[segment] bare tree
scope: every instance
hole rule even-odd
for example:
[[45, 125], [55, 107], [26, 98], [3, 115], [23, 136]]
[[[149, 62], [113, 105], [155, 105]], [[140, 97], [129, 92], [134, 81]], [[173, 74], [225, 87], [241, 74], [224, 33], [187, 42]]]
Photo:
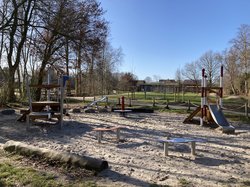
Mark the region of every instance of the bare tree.
[[175, 80], [177, 81], [178, 85], [180, 85], [182, 81], [182, 77], [181, 70], [179, 67], [176, 71], [175, 76]]
[[134, 89], [136, 85], [136, 83], [137, 77], [133, 74], [129, 72], [125, 72], [127, 73], [122, 73], [120, 77], [120, 79], [119, 86], [120, 90], [125, 91], [134, 91]]
[[204, 68], [205, 69], [208, 81], [208, 85], [211, 86], [215, 84], [218, 80], [219, 76], [221, 61], [221, 60], [218, 55], [218, 54], [211, 51], [208, 51], [201, 56], [198, 61], [198, 66], [200, 69], [200, 70]]
[[[85, 0], [81, 1], [75, 0], [56, 0], [52, 1], [48, 0], [1, 0], [0, 5], [0, 71], [5, 74], [8, 79], [8, 92], [9, 100], [15, 99], [15, 76], [18, 75], [19, 81], [19, 87], [21, 87], [21, 83], [24, 82], [26, 74], [30, 71], [33, 76], [32, 81], [38, 84], [42, 84], [44, 80], [45, 69], [48, 64], [66, 67], [66, 73], [70, 74], [69, 68], [72, 63], [76, 69], [76, 86], [77, 90], [80, 95], [85, 91], [91, 94], [108, 92], [113, 89], [116, 81], [111, 80], [116, 76], [112, 75], [117, 66], [122, 60], [122, 52], [121, 48], [115, 49], [110, 46], [107, 41], [108, 31], [108, 23], [103, 17], [105, 11], [100, 7], [100, 3], [95, 0]], [[6, 58], [8, 67], [3, 72], [2, 63], [3, 54], [6, 54]], [[38, 87], [36, 91], [36, 99], [40, 99], [41, 91]]]
[[236, 38], [231, 41], [231, 42], [233, 46], [236, 50], [239, 56], [240, 62], [240, 66], [244, 75], [244, 81], [245, 91], [244, 91], [247, 96], [248, 92], [248, 82], [247, 82], [249, 77], [248, 75], [249, 71], [250, 51], [250, 25], [241, 25], [238, 31]]
[[153, 82], [152, 78], [148, 76], [144, 79], [146, 83], [149, 83]]
[[99, 88], [101, 95], [109, 93], [114, 89], [113, 80], [114, 76], [112, 76], [112, 73], [116, 71], [118, 65], [121, 64], [121, 63], [123, 59], [123, 53], [121, 48], [116, 48], [118, 49], [113, 48], [107, 40], [106, 43], [102, 52], [101, 57], [98, 64], [97, 65], [97, 80], [96, 85], [99, 85]]
[[198, 61], [193, 61], [193, 62], [185, 64], [183, 71], [182, 69], [182, 74], [186, 79], [190, 80], [195, 83], [195, 85], [197, 89], [198, 90], [200, 83], [200, 76], [201, 72], [199, 71], [200, 69], [198, 67]]
[[233, 48], [231, 48], [231, 49], [227, 51], [228, 50], [223, 51], [222, 54], [223, 63], [226, 71], [225, 76], [226, 78], [225, 83], [227, 83], [230, 85], [230, 89], [233, 94], [236, 95], [237, 93], [237, 83], [239, 76], [239, 60], [237, 51]]
[[[103, 11], [95, 0], [84, 1], [82, 2], [74, 1], [59, 0], [52, 2], [48, 0], [46, 9], [42, 10], [49, 13], [42, 15], [43, 27], [39, 30], [37, 39], [34, 45], [41, 60], [38, 77], [38, 84], [42, 84], [44, 75], [44, 71], [47, 64], [52, 64], [56, 63], [68, 67], [69, 65], [69, 49], [73, 50], [75, 54], [71, 53], [75, 58], [75, 60], [71, 60], [77, 62], [76, 66], [77, 70], [77, 81], [76, 86], [78, 95], [82, 95], [82, 77], [83, 73], [82, 69], [84, 60], [88, 70], [90, 83], [86, 86], [89, 88], [89, 92], [93, 93], [94, 89], [93, 85], [94, 69], [97, 55], [102, 46], [102, 42], [106, 39], [107, 31], [106, 23], [102, 18]], [[36, 94], [36, 98], [39, 99], [41, 90], [37, 88]], [[65, 71], [69, 72], [67, 67]]]
[[158, 81], [162, 78], [158, 75], [153, 75], [153, 80], [156, 82], [160, 82]]
[[37, 0], [25, 0], [21, 1], [17, 0], [13, 0], [11, 1], [4, 1], [6, 2], [5, 6], [7, 10], [1, 12], [1, 18], [5, 14], [6, 19], [1, 20], [2, 24], [1, 30], [4, 30], [4, 34], [6, 35], [6, 42], [4, 43], [5, 51], [7, 55], [8, 69], [8, 101], [15, 101], [15, 74], [21, 60], [21, 55], [24, 44], [27, 38], [27, 34], [29, 30], [30, 26], [30, 22], [37, 4]]

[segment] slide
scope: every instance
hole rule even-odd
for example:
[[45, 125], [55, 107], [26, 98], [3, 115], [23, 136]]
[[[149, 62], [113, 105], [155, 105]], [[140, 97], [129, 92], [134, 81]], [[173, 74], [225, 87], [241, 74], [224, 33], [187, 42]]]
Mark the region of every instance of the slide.
[[209, 109], [210, 112], [213, 119], [217, 125], [221, 128], [223, 132], [228, 132], [230, 133], [235, 131], [235, 128], [229, 124], [222, 111], [222, 110], [217, 107], [217, 105], [208, 105]]

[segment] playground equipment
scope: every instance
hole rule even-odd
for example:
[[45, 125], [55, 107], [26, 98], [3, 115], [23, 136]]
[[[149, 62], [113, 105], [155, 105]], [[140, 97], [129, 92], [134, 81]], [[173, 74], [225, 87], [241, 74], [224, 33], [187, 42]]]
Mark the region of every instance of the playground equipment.
[[97, 137], [98, 143], [101, 143], [101, 140], [103, 136], [103, 133], [106, 132], [115, 131], [116, 133], [116, 141], [119, 142], [120, 140], [120, 129], [122, 128], [118, 127], [108, 127], [104, 128], [95, 128], [92, 130], [97, 132]]
[[203, 139], [193, 138], [172, 138], [170, 139], [159, 139], [157, 140], [158, 142], [163, 143], [164, 147], [164, 154], [165, 156], [169, 156], [169, 153], [168, 148], [170, 144], [183, 143], [191, 143], [191, 156], [195, 156], [196, 155], [196, 151], [195, 146], [196, 148], [196, 142], [200, 142], [202, 143], [207, 141]]
[[[208, 123], [216, 123], [221, 131], [227, 133], [234, 133], [235, 129], [234, 127], [229, 124], [222, 111], [223, 102], [222, 97], [223, 99], [223, 66], [221, 66], [220, 77], [220, 86], [218, 87], [207, 87], [207, 81], [205, 73], [205, 69], [202, 69], [201, 91], [201, 106], [197, 107], [197, 109], [192, 112], [184, 121], [184, 123], [188, 123], [193, 121], [192, 120], [196, 115], [200, 116], [200, 125], [203, 126], [204, 122], [204, 121]], [[217, 103], [216, 104], [212, 103], [211, 102], [208, 98], [209, 93], [215, 93], [219, 98], [219, 100], [215, 102]]]
[[98, 110], [99, 106], [98, 108], [98, 103], [101, 102], [106, 101], [107, 102], [108, 97], [106, 96], [104, 96], [98, 100], [95, 100], [83, 108], [87, 109], [91, 107], [96, 106]]
[[[24, 113], [22, 117], [27, 119], [26, 120], [28, 129], [30, 126], [30, 120], [42, 119], [46, 119], [49, 120], [53, 118], [57, 118], [59, 123], [60, 127], [62, 127], [63, 119], [63, 114], [64, 94], [66, 82], [69, 78], [69, 76], [63, 75], [61, 74], [59, 79], [58, 80], [58, 84], [51, 84], [50, 75], [50, 68], [52, 67], [48, 67], [48, 79], [47, 84], [37, 85], [30, 85], [28, 79], [27, 82], [27, 89], [29, 101], [29, 109]], [[39, 88], [47, 90], [47, 100], [45, 101], [39, 101], [33, 102], [31, 98], [30, 89], [30, 87]], [[58, 94], [57, 101], [51, 101], [50, 96], [51, 98], [51, 90], [53, 89], [57, 89]]]
[[127, 113], [132, 112], [132, 110], [125, 110], [125, 98], [123, 95], [121, 98], [121, 109], [119, 110], [114, 110], [114, 112], [116, 112], [120, 113], [120, 116], [125, 117], [126, 117]]

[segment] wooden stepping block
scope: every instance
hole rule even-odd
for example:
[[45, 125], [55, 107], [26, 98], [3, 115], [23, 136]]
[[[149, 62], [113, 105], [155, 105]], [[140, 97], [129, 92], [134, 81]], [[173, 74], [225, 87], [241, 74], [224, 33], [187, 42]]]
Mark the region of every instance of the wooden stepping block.
[[120, 140], [120, 129], [122, 128], [118, 127], [112, 127], [108, 128], [109, 127], [105, 128], [95, 128], [92, 130], [97, 132], [97, 135], [98, 143], [101, 143], [101, 140], [104, 132], [116, 131], [117, 137], [117, 142], [121, 141]]

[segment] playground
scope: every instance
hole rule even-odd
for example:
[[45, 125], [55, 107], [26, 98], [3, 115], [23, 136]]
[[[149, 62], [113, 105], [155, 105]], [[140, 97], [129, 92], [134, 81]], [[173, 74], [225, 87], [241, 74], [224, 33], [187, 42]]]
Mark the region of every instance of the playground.
[[[223, 68], [221, 67], [220, 87], [208, 87], [204, 69], [202, 75], [200, 106], [187, 113], [170, 113], [169, 102], [162, 104], [168, 112], [153, 109], [159, 104], [154, 97], [150, 109], [144, 105], [144, 109], [133, 107], [131, 98], [123, 96], [117, 96], [115, 101], [105, 95], [100, 98], [93, 97], [91, 102], [81, 97], [79, 102], [73, 103], [68, 102], [65, 93], [66, 81], [70, 78], [60, 74], [57, 84], [52, 84], [50, 76], [50, 68], [49, 66], [47, 84], [31, 85], [27, 79], [28, 103], [29, 108], [23, 109], [17, 108], [10, 110], [3, 110], [0, 114], [0, 145], [7, 152], [13, 152], [32, 157], [45, 157], [52, 162], [67, 164], [69, 168], [74, 166], [96, 171], [96, 174], [87, 178], [98, 186], [233, 186], [250, 186], [250, 158], [250, 125], [241, 121], [229, 121], [223, 113]], [[36, 101], [31, 99], [30, 88], [41, 88], [46, 90], [45, 101]], [[61, 174], [57, 172], [57, 166], [51, 167], [52, 173], [60, 179]], [[34, 169], [39, 168], [39, 163], [27, 165], [34, 165]], [[70, 180], [66, 175], [65, 180], [67, 184]], [[210, 93], [215, 94], [216, 97], [211, 97]], [[51, 96], [57, 96], [54, 101]], [[190, 102], [187, 103], [190, 111]], [[85, 180], [84, 176], [81, 180]]]
[[[33, 125], [29, 132], [26, 131], [26, 123], [15, 121], [20, 116], [18, 113], [11, 115], [1, 115], [0, 128], [0, 143], [2, 145], [9, 140], [19, 141], [34, 146], [62, 152], [74, 153], [100, 159], [107, 160], [109, 167], [91, 178], [97, 185], [104, 186], [151, 186], [155, 185], [178, 186], [249, 186], [250, 160], [250, 149], [249, 145], [250, 139], [250, 128], [248, 124], [240, 123], [232, 123], [236, 130], [234, 134], [225, 134], [208, 126], [202, 126], [195, 124], [184, 124], [183, 121], [187, 116], [186, 114], [166, 113], [128, 113], [126, 117], [121, 116], [117, 113], [112, 112], [102, 113], [85, 113], [81, 110], [78, 114], [70, 112], [70, 116], [65, 116], [61, 130], [58, 125], [39, 123]], [[170, 138], [193, 138], [205, 140], [204, 142], [196, 142], [196, 156], [190, 154], [190, 143], [182, 143], [170, 144], [168, 148], [168, 156], [165, 156], [163, 144], [157, 140], [168, 137]], [[106, 128], [109, 127], [120, 127], [120, 133], [119, 142], [117, 142], [116, 136], [116, 132], [110, 131], [103, 134], [101, 143], [98, 143], [95, 128]], [[56, 175], [59, 175], [55, 170]]]

